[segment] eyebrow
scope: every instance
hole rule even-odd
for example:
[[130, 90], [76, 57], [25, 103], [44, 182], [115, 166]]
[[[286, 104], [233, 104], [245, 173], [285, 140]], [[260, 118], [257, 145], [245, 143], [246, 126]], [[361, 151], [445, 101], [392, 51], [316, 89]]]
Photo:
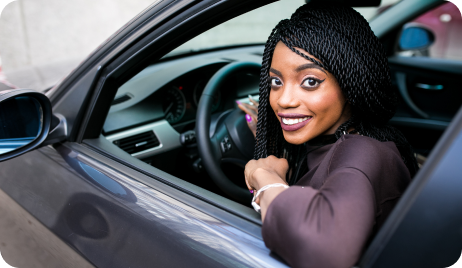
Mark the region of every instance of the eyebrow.
[[282, 77], [283, 76], [282, 73], [272, 68], [270, 68], [270, 71], [276, 74], [277, 75]]
[[312, 63], [306, 63], [308, 64], [304, 64], [299, 66], [294, 70], [297, 72], [299, 72], [303, 70], [311, 68], [318, 69], [320, 70], [326, 74], [327, 74], [325, 70], [323, 68], [316, 64]]
[[[316, 64], [312, 63], [308, 63], [299, 66], [294, 70], [297, 72], [299, 72], [303, 70], [311, 68], [318, 69], [325, 73], [327, 75], [326, 71], [323, 68]], [[277, 75], [282, 77], [283, 76], [281, 72], [278, 71], [273, 68], [269, 68], [271, 69], [269, 70]]]

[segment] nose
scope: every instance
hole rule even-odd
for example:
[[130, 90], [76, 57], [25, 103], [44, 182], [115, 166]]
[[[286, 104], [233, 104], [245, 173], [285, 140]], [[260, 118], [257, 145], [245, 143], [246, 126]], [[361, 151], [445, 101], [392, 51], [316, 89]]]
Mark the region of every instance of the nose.
[[295, 93], [295, 88], [292, 87], [294, 86], [286, 85], [280, 90], [280, 95], [277, 102], [280, 107], [285, 109], [294, 108], [298, 107], [300, 104], [300, 102], [298, 98], [297, 99], [294, 93]]

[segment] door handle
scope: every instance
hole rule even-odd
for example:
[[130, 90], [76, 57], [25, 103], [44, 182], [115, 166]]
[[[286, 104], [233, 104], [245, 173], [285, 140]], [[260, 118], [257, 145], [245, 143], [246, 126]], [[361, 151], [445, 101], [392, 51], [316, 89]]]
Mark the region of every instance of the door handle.
[[429, 115], [423, 111], [418, 107], [415, 104], [412, 100], [408, 93], [406, 82], [406, 74], [401, 72], [396, 72], [395, 74], [398, 88], [404, 101], [412, 111], [421, 117], [426, 119], [429, 118]]
[[427, 90], [442, 90], [444, 88], [443, 85], [432, 85], [420, 83], [417, 83], [415, 86], [415, 87]]

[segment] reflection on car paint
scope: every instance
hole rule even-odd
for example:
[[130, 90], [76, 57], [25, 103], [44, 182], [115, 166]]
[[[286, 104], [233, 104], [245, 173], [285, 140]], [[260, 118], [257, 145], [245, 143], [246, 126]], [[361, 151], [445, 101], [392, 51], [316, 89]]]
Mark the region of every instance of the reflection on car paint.
[[117, 195], [123, 196], [127, 196], [127, 192], [125, 191], [123, 187], [113, 180], [96, 170], [85, 164], [81, 162], [79, 162], [79, 164], [86, 173], [100, 185], [111, 192]]
[[[81, 154], [74, 155], [68, 158], [67, 162], [77, 162], [88, 173], [98, 176], [105, 176], [103, 185], [117, 184], [135, 195], [135, 203], [125, 199], [118, 199], [119, 205], [129, 213], [133, 213], [149, 221], [149, 226], [163, 225], [158, 231], [164, 233], [167, 228], [171, 231], [169, 239], [173, 241], [177, 240], [178, 245], [186, 246], [203, 256], [199, 258], [208, 257], [224, 266], [259, 267], [279, 267], [284, 266], [279, 260], [267, 257], [271, 253], [265, 246], [262, 240], [244, 232], [228, 224], [218, 220], [158, 191], [93, 160]], [[109, 231], [109, 237], [113, 234]], [[101, 177], [97, 180], [101, 182]], [[97, 170], [92, 167], [97, 167]]]

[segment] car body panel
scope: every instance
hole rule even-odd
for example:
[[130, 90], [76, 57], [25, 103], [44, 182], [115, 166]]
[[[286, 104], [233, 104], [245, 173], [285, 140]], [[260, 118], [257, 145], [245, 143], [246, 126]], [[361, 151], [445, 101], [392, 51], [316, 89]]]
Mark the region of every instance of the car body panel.
[[[48, 93], [56, 112], [66, 117], [69, 130], [68, 140], [30, 152], [0, 164], [0, 188], [67, 245], [95, 266], [108, 267], [128, 267], [162, 266], [173, 267], [235, 266], [254, 267], [285, 267], [285, 263], [269, 252], [261, 238], [261, 221], [258, 214], [249, 208], [184, 181], [144, 163], [117, 148], [104, 137], [100, 136], [104, 121], [118, 87], [134, 73], [142, 70], [148, 63], [143, 58], [160, 58], [165, 52], [199, 32], [212, 27], [211, 19], [195, 24], [207, 15], [213, 15], [215, 25], [238, 13], [272, 1], [253, 1], [245, 7], [246, 1], [218, 1], [164, 1], [158, 2], [130, 23], [94, 53], [62, 83]], [[413, 237], [408, 231], [413, 225], [406, 225], [405, 217], [410, 210], [403, 203], [388, 224], [394, 228], [381, 230], [365, 257], [364, 266], [371, 267], [398, 261], [396, 257], [396, 241]], [[448, 139], [446, 143], [454, 143], [454, 149], [437, 151], [443, 156], [432, 165], [436, 173], [455, 168], [461, 174], [460, 167], [454, 164], [455, 153], [461, 150], [460, 139]], [[425, 209], [419, 206], [426, 203], [427, 192], [438, 185], [429, 184], [423, 188], [417, 188], [409, 195], [422, 193], [425, 200], [414, 200], [418, 210], [425, 216]], [[420, 5], [416, 12], [401, 12], [399, 25], [422, 10], [432, 7], [439, 1], [426, 1], [422, 4], [411, 2]], [[379, 25], [376, 31], [381, 38], [393, 31], [390, 26], [380, 25], [381, 17], [371, 25]], [[185, 29], [186, 22], [191, 29], [187, 36], [180, 40], [180, 31]], [[462, 136], [460, 129], [452, 128], [452, 132]], [[403, 224], [400, 230], [394, 222]], [[384, 16], [387, 24], [391, 15]], [[383, 14], [391, 14], [393, 7]]]
[[[181, 267], [286, 267], [276, 258], [271, 256], [258, 233], [259, 227], [255, 225], [253, 233], [248, 233], [248, 225], [238, 228], [224, 221], [211, 216], [177, 199], [165, 194], [159, 190], [141, 183], [80, 152], [71, 149], [65, 145], [56, 145], [54, 149], [49, 146], [31, 152], [0, 165], [0, 185], [3, 190], [61, 239], [98, 267], [144, 267], [149, 264], [156, 266]], [[25, 162], [29, 164], [27, 168], [21, 168]]]
[[416, 175], [399, 202], [373, 241], [360, 262], [360, 267], [449, 267], [461, 257], [462, 243], [462, 213], [462, 197], [460, 193], [462, 188], [460, 152], [462, 151], [462, 109], [460, 109], [453, 121], [428, 158], [427, 163]]

